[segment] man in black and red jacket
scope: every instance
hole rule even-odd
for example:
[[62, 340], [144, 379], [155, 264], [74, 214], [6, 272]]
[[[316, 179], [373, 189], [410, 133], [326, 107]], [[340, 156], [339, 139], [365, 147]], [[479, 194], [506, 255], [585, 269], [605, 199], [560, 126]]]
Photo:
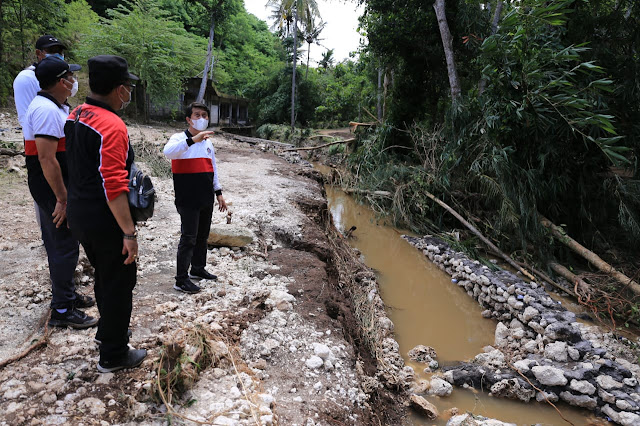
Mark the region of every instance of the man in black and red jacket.
[[82, 244], [89, 259], [95, 270], [95, 294], [100, 316], [96, 340], [100, 345], [100, 358], [97, 368], [102, 373], [139, 366], [146, 356], [146, 349], [135, 350], [128, 347], [128, 330], [132, 309], [132, 292], [136, 282], [136, 259], [138, 255], [137, 233], [130, 212], [128, 200], [129, 173], [134, 157], [126, 126], [116, 112], [129, 104], [136, 76], [129, 73], [126, 60], [118, 56], [102, 55], [88, 59], [90, 92], [85, 103], [76, 108], [69, 116], [65, 125], [66, 145], [69, 167], [69, 181], [67, 215], [71, 231]]

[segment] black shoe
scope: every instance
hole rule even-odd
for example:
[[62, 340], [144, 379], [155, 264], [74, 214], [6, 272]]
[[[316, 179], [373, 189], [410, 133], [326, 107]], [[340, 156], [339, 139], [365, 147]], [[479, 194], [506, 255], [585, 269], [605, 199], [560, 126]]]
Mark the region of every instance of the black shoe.
[[[95, 339], [94, 337], [94, 341], [97, 345], [101, 345], [102, 341], [96, 337]], [[131, 339], [132, 333], [131, 329], [128, 329], [127, 332], [127, 337]]]
[[78, 329], [82, 329], [92, 327], [96, 325], [99, 319], [86, 315], [83, 311], [73, 308], [74, 309], [69, 309], [64, 313], [59, 313], [56, 309], [52, 309], [51, 318], [49, 321], [49, 326], [65, 327], [68, 326]]
[[197, 293], [201, 291], [201, 288], [192, 282], [188, 279], [187, 280], [176, 282], [173, 287], [176, 290], [190, 294], [192, 294]]
[[204, 269], [194, 269], [192, 268], [189, 274], [189, 278], [201, 279], [217, 281], [217, 276], [213, 274], [210, 273], [203, 268]]
[[91, 296], [80, 294], [82, 293], [75, 292], [75, 294], [74, 307], [79, 309], [91, 307], [95, 305], [95, 300]]
[[97, 366], [98, 371], [101, 373], [108, 373], [120, 370], [129, 368], [133, 368], [139, 366], [147, 356], [147, 351], [144, 349], [129, 349], [126, 355], [120, 359], [116, 361], [100, 361]]

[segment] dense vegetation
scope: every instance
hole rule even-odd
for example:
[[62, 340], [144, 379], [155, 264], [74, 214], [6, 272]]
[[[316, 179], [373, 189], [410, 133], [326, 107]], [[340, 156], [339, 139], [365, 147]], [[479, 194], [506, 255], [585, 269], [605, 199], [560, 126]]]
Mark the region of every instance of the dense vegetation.
[[[419, 0], [367, 0], [361, 21], [369, 40], [367, 53], [378, 60], [389, 80], [384, 121], [365, 137], [350, 160], [361, 189], [389, 191], [392, 197], [370, 198], [374, 205], [392, 213], [399, 222], [419, 232], [440, 232], [461, 225], [425, 194], [429, 192], [449, 204], [501, 247], [522, 260], [540, 262], [545, 268], [549, 259], [581, 263], [541, 225], [541, 215], [566, 228], [567, 233], [607, 259], [615, 261], [637, 280], [639, 272], [636, 261], [640, 246], [640, 136], [638, 124], [640, 119], [640, 3], [629, 0], [525, 0], [518, 2], [447, 0], [445, 12], [451, 34], [456, 76], [445, 59], [445, 50], [434, 7]], [[459, 92], [449, 83], [458, 76]], [[500, 14], [493, 16], [498, 6], [504, 6]]]

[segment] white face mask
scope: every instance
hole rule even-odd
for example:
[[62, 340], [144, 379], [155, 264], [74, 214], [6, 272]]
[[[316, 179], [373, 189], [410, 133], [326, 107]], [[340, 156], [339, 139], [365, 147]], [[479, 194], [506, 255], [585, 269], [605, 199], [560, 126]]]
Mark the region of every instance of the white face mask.
[[129, 96], [128, 97], [128, 101], [123, 100], [120, 96], [119, 98], [123, 103], [120, 109], [123, 110], [130, 104], [132, 95], [132, 92], [127, 91]]
[[199, 131], [203, 131], [207, 128], [209, 123], [207, 118], [200, 118], [195, 120], [192, 119], [192, 124], [193, 128]]
[[70, 97], [74, 97], [77, 94], [78, 90], [78, 82], [77, 80], [73, 82], [73, 87], [72, 85]]

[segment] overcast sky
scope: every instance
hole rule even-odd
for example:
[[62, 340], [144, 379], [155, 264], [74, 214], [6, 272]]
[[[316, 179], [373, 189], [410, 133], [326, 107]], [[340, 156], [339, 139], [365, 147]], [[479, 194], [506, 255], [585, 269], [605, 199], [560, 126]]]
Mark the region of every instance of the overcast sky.
[[[320, 36], [322, 46], [312, 45], [311, 50], [311, 66], [316, 66], [316, 63], [328, 47], [334, 49], [334, 57], [337, 63], [348, 57], [350, 52], [356, 50], [359, 45], [360, 36], [357, 32], [358, 19], [362, 12], [362, 8], [357, 8], [356, 2], [352, 1], [322, 0], [317, 0], [322, 19], [327, 23]], [[265, 7], [267, 0], [244, 0], [246, 9], [250, 13], [265, 21], [271, 27], [273, 23], [269, 18], [271, 11]], [[308, 45], [305, 43], [300, 47], [306, 50]]]

